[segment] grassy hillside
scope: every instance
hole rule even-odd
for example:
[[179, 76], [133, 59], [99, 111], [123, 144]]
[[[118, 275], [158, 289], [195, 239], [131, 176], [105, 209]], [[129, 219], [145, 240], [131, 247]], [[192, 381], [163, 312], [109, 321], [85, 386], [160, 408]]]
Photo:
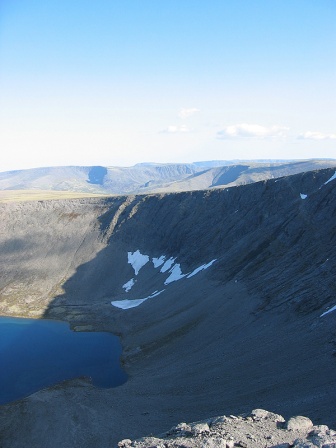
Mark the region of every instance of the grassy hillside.
[[98, 197], [102, 197], [107, 195], [92, 194], [88, 193], [83, 193], [68, 191], [60, 191], [38, 190], [0, 190], [0, 202], [4, 203], [8, 202], [27, 201], [43, 201], [48, 200], [71, 199], [77, 198]]

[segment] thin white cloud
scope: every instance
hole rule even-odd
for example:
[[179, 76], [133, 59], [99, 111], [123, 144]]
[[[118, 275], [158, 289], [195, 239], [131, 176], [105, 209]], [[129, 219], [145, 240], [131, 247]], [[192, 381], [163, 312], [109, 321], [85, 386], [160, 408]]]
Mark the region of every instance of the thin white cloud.
[[187, 133], [191, 130], [184, 125], [178, 126], [174, 125], [170, 125], [172, 126], [169, 126], [165, 129], [160, 132], [163, 133], [174, 134], [181, 133]]
[[336, 134], [325, 134], [320, 132], [316, 132], [308, 131], [303, 134], [299, 135], [299, 139], [321, 140], [325, 140], [336, 139]]
[[196, 108], [183, 108], [179, 111], [178, 115], [181, 119], [185, 119], [199, 112], [200, 112], [200, 110]]
[[240, 123], [242, 124], [231, 125], [226, 127], [222, 130], [217, 133], [217, 138], [221, 139], [234, 138], [256, 138], [279, 137], [284, 137], [288, 128], [280, 126], [275, 126], [267, 127], [260, 125], [254, 124]]

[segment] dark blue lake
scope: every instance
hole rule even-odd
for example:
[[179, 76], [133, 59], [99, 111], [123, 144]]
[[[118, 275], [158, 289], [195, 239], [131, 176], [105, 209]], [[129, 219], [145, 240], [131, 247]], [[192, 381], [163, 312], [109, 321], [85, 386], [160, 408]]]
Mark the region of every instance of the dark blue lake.
[[120, 365], [121, 346], [118, 338], [110, 333], [86, 332], [72, 332], [67, 323], [57, 321], [24, 319], [0, 317], [0, 405], [29, 395], [41, 389], [65, 380], [83, 376], [91, 378], [94, 385], [103, 388], [115, 387], [124, 383], [127, 378]]

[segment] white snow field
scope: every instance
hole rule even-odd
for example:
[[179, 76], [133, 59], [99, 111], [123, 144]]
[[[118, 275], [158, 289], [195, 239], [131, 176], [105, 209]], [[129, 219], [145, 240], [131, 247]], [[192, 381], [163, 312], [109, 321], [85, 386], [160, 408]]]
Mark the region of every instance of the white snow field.
[[128, 263], [131, 264], [135, 272], [135, 275], [137, 275], [142, 267], [149, 261], [149, 256], [141, 254], [139, 250], [135, 251], [137, 252], [128, 252]]
[[308, 195], [301, 193], [300, 192], [300, 196], [303, 201], [305, 199], [309, 196]]
[[[165, 255], [156, 258], [152, 258], [152, 261], [154, 268], [158, 268], [162, 266], [159, 272], [169, 274], [163, 284], [166, 285], [184, 278], [190, 278], [202, 271], [210, 267], [217, 259], [214, 259], [208, 263], [200, 266], [192, 271], [191, 273], [183, 274], [180, 264], [175, 262], [176, 258], [171, 257], [167, 259]], [[116, 307], [122, 309], [128, 309], [136, 307], [140, 305], [145, 301], [158, 295], [165, 290], [152, 292], [148, 297], [139, 299], [124, 299], [111, 301], [111, 304]], [[141, 254], [140, 250], [136, 250], [135, 252], [128, 252], [128, 263], [132, 265], [136, 276], [140, 270], [150, 259], [149, 255]], [[132, 278], [122, 286], [125, 290], [127, 294], [135, 284], [136, 280]]]
[[204, 264], [197, 268], [189, 274], [188, 273], [187, 278], [189, 278], [197, 274], [197, 273], [210, 267], [217, 259], [213, 259], [212, 261], [207, 264]]
[[322, 314], [321, 315], [320, 317], [322, 317], [336, 310], [336, 305], [334, 306], [328, 310], [326, 311]]
[[162, 291], [156, 291], [149, 296], [145, 298], [139, 299], [133, 299], [129, 300], [127, 299], [116, 301], [112, 301], [111, 304], [116, 307], [122, 309], [128, 309], [136, 307], [143, 303], [145, 301], [156, 296], [157, 296], [163, 292], [165, 290], [160, 290]]
[[330, 182], [335, 179], [336, 179], [336, 170], [333, 176], [331, 176], [331, 178], [324, 183], [324, 185], [328, 184]]
[[180, 264], [176, 264], [169, 270], [170, 274], [169, 276], [164, 283], [166, 285], [174, 281], [180, 280], [182, 278], [186, 276], [186, 274], [182, 274], [181, 267], [180, 269]]
[[167, 260], [166, 261], [162, 267], [160, 271], [162, 273], [163, 273], [169, 270], [174, 263], [175, 259], [172, 257]]
[[133, 286], [134, 286], [135, 282], [134, 278], [131, 279], [122, 286], [125, 290], [127, 292], [129, 292]]
[[155, 268], [159, 267], [160, 266], [164, 263], [165, 257], [166, 256], [162, 256], [158, 258], [152, 258], [152, 261]]

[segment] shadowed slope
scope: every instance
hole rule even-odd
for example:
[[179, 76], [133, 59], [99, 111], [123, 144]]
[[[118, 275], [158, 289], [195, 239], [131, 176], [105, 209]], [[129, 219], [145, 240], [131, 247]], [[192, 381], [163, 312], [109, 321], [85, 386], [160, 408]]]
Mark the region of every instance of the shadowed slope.
[[[113, 331], [120, 334], [124, 350], [124, 362], [129, 378], [128, 383], [114, 390], [102, 391], [79, 381], [42, 391], [21, 402], [1, 407], [0, 426], [4, 448], [26, 445], [39, 447], [108, 446], [119, 439], [159, 432], [182, 420], [195, 420], [222, 413], [240, 413], [260, 406], [287, 416], [298, 413], [309, 416], [317, 423], [336, 424], [331, 410], [336, 397], [334, 314], [320, 315], [335, 304], [336, 288], [334, 277], [336, 262], [333, 249], [335, 241], [336, 180], [329, 181], [335, 170], [322, 170], [230, 189], [187, 193], [41, 203], [2, 206], [5, 212], [2, 266], [6, 281], [2, 283], [2, 312], [9, 314], [14, 303], [21, 314], [40, 311], [47, 317], [68, 319], [77, 328], [90, 325], [92, 329]], [[136, 276], [126, 254], [137, 250], [151, 258], [174, 257], [185, 274], [216, 258], [212, 266], [192, 277], [165, 284], [169, 273], [160, 272], [149, 260]], [[123, 311], [111, 306], [110, 300], [142, 298], [161, 288], [165, 289], [163, 293], [135, 308]], [[134, 276], [136, 285], [127, 293], [122, 286]], [[41, 298], [41, 292], [47, 285], [52, 293]], [[18, 432], [16, 423], [19, 419], [22, 424]]]

